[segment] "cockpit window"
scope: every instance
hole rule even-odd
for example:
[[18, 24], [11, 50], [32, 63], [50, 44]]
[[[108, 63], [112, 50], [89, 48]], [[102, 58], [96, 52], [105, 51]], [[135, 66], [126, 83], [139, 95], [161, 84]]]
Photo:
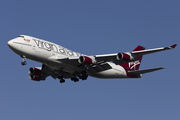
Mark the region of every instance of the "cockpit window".
[[25, 38], [23, 37], [25, 36], [19, 35], [21, 36], [17, 36], [20, 37]]

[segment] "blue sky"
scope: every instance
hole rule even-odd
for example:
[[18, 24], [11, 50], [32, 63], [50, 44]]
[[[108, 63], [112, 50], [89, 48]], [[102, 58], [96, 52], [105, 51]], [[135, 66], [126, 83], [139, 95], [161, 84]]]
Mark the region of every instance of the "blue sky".
[[144, 74], [142, 78], [138, 79], [101, 79], [89, 77], [88, 80], [75, 83], [67, 79], [65, 84], [60, 84], [58, 80], [48, 77], [46, 81], [38, 82], [33, 81], [28, 78], [28, 69], [31, 67], [38, 67], [42, 64], [27, 59], [27, 66], [21, 66], [21, 58], [10, 50], [7, 45], [7, 41], [16, 37], [22, 34], [29, 35], [56, 43], [69, 49], [78, 52], [89, 55], [112, 53], [124, 52], [133, 50], [136, 46], [141, 45], [147, 48], [153, 48], [167, 46], [174, 44], [180, 45], [180, 9], [179, 7], [180, 1], [176, 0], [158, 0], [154, 1], [134, 0], [123, 1], [117, 0], [93, 0], [89, 1], [85, 0], [35, 0], [28, 1], [22, 0], [11, 1], [9, 0], [1, 0], [0, 7], [0, 22], [1, 44], [0, 50], [1, 54], [0, 103], [0, 119], [5, 120], [33, 120], [50, 120], [48, 119], [57, 120], [61, 119], [66, 120], [120, 120], [118, 119], [127, 120], [180, 120], [180, 101], [179, 58], [179, 45], [176, 49], [144, 56], [140, 68], [143, 69], [157, 67], [166, 67], [166, 69], [152, 73]]

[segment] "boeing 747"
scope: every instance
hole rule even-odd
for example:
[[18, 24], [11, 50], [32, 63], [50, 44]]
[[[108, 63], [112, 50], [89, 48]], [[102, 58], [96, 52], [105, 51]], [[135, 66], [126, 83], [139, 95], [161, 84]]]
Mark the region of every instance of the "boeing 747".
[[33, 37], [25, 35], [21, 35], [16, 38], [8, 41], [8, 45], [11, 49], [13, 51], [22, 57], [22, 65], [27, 65], [26, 59], [30, 59], [42, 63], [42, 67], [31, 67], [29, 70], [29, 79], [36, 81], [40, 81], [45, 80], [48, 76], [52, 76], [55, 79], [60, 79], [60, 83], [64, 83], [66, 79], [70, 78], [73, 81], [78, 83], [79, 79], [86, 80], [90, 76], [98, 78], [141, 78], [143, 74], [159, 70], [164, 68], [162, 67], [140, 70], [139, 69], [143, 55], [149, 54], [161, 51], [173, 49], [178, 45], [176, 44], [169, 47], [164, 47], [152, 49], [145, 50], [144, 46], [137, 46], [133, 51], [129, 52], [121, 52], [113, 54], [94, 55], [90, 56], [86, 55], [76, 52], [72, 51], [54, 43]]

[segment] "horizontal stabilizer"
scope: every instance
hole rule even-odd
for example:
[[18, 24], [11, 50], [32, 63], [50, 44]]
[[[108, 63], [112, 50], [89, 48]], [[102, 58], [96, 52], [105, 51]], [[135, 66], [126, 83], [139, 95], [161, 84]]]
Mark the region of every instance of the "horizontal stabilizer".
[[130, 71], [128, 71], [128, 73], [133, 74], [143, 74], [155, 71], [159, 70], [164, 69], [164, 67], [160, 67], [158, 68], [146, 69], [142, 70]]

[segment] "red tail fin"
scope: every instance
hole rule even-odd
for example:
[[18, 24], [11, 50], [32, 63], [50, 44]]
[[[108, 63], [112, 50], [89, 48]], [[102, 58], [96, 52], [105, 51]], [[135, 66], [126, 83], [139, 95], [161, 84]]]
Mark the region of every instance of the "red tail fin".
[[[122, 64], [120, 65], [123, 67], [127, 70], [130, 71], [138, 70], [140, 66], [141, 61], [143, 56], [138, 56], [139, 58], [139, 60], [132, 62], [130, 62]], [[136, 51], [145, 50], [145, 47], [139, 46], [138, 46], [132, 51]]]

